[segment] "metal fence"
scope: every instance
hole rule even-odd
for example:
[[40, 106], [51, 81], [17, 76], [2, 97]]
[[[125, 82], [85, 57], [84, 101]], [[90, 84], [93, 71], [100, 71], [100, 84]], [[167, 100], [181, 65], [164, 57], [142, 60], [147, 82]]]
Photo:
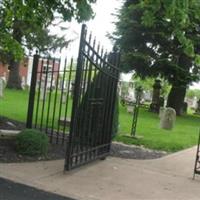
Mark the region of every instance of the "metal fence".
[[69, 142], [67, 146], [67, 152], [66, 156], [65, 169], [69, 170], [99, 158], [105, 158], [108, 154], [110, 150], [112, 131], [114, 109], [115, 103], [119, 72], [117, 67], [119, 62], [119, 54], [115, 52], [108, 54], [101, 48], [99, 44], [97, 46], [95, 39], [92, 40], [91, 33], [88, 37], [86, 26], [82, 26], [82, 30], [76, 76], [74, 97], [72, 115], [72, 120], [70, 128], [70, 133]]
[[27, 120], [27, 128], [35, 128], [40, 130], [48, 134], [50, 138], [50, 142], [55, 143], [60, 143], [64, 144], [64, 142], [67, 138], [69, 132], [69, 128], [71, 119], [71, 111], [75, 77], [76, 72], [76, 68], [72, 58], [68, 63], [66, 58], [64, 64], [61, 68], [61, 60], [53, 58], [41, 58], [36, 54], [34, 57], [32, 73], [31, 87], [30, 90], [29, 102]]
[[112, 133], [114, 110], [119, 73], [118, 65], [119, 61], [119, 54], [115, 51], [109, 54], [102, 49], [100, 44], [96, 45], [96, 40], [92, 39], [92, 35], [87, 35], [87, 29], [85, 25], [82, 26], [79, 54], [76, 66], [72, 60], [68, 63], [66, 59], [63, 67], [61, 65], [61, 59], [41, 58], [37, 55], [34, 56], [29, 102], [27, 120], [27, 128], [35, 128], [40, 130], [49, 135], [51, 143], [62, 144], [66, 144], [66, 155], [65, 170], [69, 170], [99, 158], [104, 158], [109, 153], [110, 149]]

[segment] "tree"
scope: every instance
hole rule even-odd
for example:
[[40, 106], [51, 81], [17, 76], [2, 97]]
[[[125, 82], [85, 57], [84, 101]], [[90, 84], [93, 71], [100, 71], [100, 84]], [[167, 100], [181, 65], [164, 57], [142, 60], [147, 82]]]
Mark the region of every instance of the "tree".
[[67, 0], [64, 1], [60, 0], [44, 0], [38, 1], [34, 0], [5, 0], [0, 2], [0, 28], [1, 26], [0, 35], [0, 59], [8, 63], [10, 71], [7, 87], [21, 89], [21, 81], [19, 75], [19, 62], [22, 58], [25, 50], [28, 49], [37, 48], [41, 52], [45, 52], [49, 50], [54, 50], [58, 47], [66, 47], [70, 41], [65, 41], [65, 37], [59, 37], [56, 35], [50, 35], [48, 28], [55, 20], [59, 21], [70, 21], [73, 17], [79, 22], [90, 19], [93, 15], [91, 4], [97, 0], [80, 0], [82, 1], [72, 0], [73, 1]]
[[149, 76], [155, 77], [160, 76], [165, 78], [172, 86], [168, 98], [167, 105], [175, 109], [178, 116], [180, 114], [188, 84], [199, 79], [199, 70], [200, 58], [199, 54], [200, 34], [200, 1], [198, 0], [126, 0], [118, 15], [118, 21], [116, 24], [116, 30], [113, 37], [117, 45], [121, 48], [122, 56], [122, 69], [125, 71], [135, 70], [137, 74], [143, 78]]
[[[151, 91], [153, 90], [153, 86], [155, 82], [155, 79], [153, 78], [148, 78], [142, 79], [139, 77], [133, 75], [132, 80], [134, 81], [135, 87], [136, 88], [140, 87], [144, 89], [143, 90], [147, 91]], [[163, 79], [163, 81], [161, 78], [161, 90], [160, 92], [161, 96], [165, 97], [169, 93], [170, 87], [167, 81]]]
[[200, 98], [200, 90], [198, 89], [188, 89], [186, 95], [188, 98], [192, 98], [197, 97], [199, 100]]

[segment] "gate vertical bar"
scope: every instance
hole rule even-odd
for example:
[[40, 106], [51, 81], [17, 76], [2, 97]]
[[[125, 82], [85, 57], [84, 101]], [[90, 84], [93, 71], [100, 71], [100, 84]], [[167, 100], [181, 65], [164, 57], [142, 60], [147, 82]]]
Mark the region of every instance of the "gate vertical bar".
[[117, 85], [119, 77], [119, 71], [118, 67], [119, 63], [119, 53], [114, 51], [109, 57], [109, 60], [104, 54], [102, 50], [100, 53], [100, 44], [95, 48], [95, 38], [93, 46], [87, 39], [87, 34], [86, 27], [84, 24], [82, 28], [76, 74], [72, 110], [69, 139], [67, 145], [64, 170], [70, 170], [95, 160], [105, 158], [109, 153], [112, 135], [113, 119], [116, 97]]
[[195, 179], [195, 175], [198, 174], [199, 174], [197, 170], [198, 169], [198, 165], [197, 167], [199, 160], [199, 154], [200, 150], [199, 152], [200, 146], [200, 129], [199, 132], [198, 141], [196, 154], [195, 163], [193, 175], [193, 179]]
[[36, 50], [36, 54], [34, 56], [32, 68], [32, 72], [31, 81], [30, 92], [29, 97], [28, 110], [27, 115], [26, 128], [32, 128], [33, 117], [34, 107], [35, 92], [37, 80], [37, 72], [39, 60], [39, 56]]
[[[120, 58], [121, 58], [120, 51], [119, 53], [115, 47], [114, 46], [113, 57], [113, 59], [111, 54], [111, 60], [110, 60], [112, 65], [113, 65], [117, 68], [113, 68], [114, 72], [115, 76], [116, 74], [116, 78], [115, 80], [113, 79], [114, 84], [113, 93], [111, 99], [112, 97], [111, 102], [111, 115], [110, 117], [111, 121], [111, 125], [110, 129], [111, 133], [112, 133], [113, 129], [114, 118], [115, 106], [117, 104], [115, 104], [117, 97], [117, 89], [119, 77], [119, 72], [118, 68], [119, 70]], [[109, 148], [109, 152], [110, 150], [112, 138], [112, 134], [111, 134], [109, 136], [109, 141], [107, 142], [110, 142]]]
[[66, 152], [66, 156], [64, 170], [70, 170], [71, 166], [70, 165], [72, 142], [72, 136], [74, 133], [75, 117], [78, 104], [79, 98], [79, 93], [81, 80], [82, 66], [83, 59], [82, 52], [84, 48], [85, 39], [86, 35], [85, 36], [86, 30], [86, 26], [84, 23], [82, 26], [81, 33], [79, 51], [78, 58], [76, 75], [75, 80], [74, 91], [76, 91], [74, 94], [73, 98], [72, 113], [70, 127], [69, 141], [68, 142]]

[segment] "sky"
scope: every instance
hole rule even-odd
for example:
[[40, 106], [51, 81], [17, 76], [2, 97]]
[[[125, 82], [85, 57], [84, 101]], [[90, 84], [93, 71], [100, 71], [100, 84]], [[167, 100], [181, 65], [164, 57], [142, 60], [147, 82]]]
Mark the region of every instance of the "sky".
[[[95, 15], [94, 19], [92, 19], [88, 22], [86, 22], [86, 24], [88, 28], [88, 32], [92, 32], [92, 35], [97, 37], [96, 38], [97, 42], [100, 41], [100, 43], [106, 50], [111, 51], [113, 46], [111, 41], [110, 40], [106, 35], [108, 34], [106, 33], [112, 33], [115, 29], [113, 22], [117, 21], [116, 16], [112, 15], [117, 13], [117, 9], [120, 9], [122, 5], [123, 1], [124, 0], [97, 0], [97, 4], [94, 4], [93, 8]], [[70, 43], [70, 44], [67, 49], [63, 49], [60, 53], [56, 53], [56, 57], [68, 58], [68, 60], [72, 57], [76, 59], [78, 56], [79, 45], [81, 29], [81, 24], [78, 24], [74, 19], [73, 21], [69, 23], [70, 22], [63, 23], [62, 26], [67, 28], [66, 33], [65, 31], [61, 31], [58, 27], [51, 27], [50, 31], [54, 34], [62, 35], [64, 34], [66, 35], [66, 39], [74, 39], [74, 41]], [[122, 74], [121, 79], [127, 81], [131, 79], [132, 74]], [[194, 84], [189, 87], [193, 88], [200, 88], [200, 83], [194, 83]], [[61, 65], [63, 64], [64, 60], [61, 60]]]
[[[106, 37], [107, 33], [111, 33], [113, 32], [115, 28], [113, 22], [116, 22], [116, 17], [112, 15], [118, 11], [115, 9], [120, 9], [120, 8], [122, 4], [122, 0], [97, 0], [97, 3], [93, 5], [93, 9], [95, 14], [95, 17], [89, 21], [85, 23], [87, 25], [89, 34], [91, 32], [92, 32], [92, 36], [96, 36], [97, 43], [99, 40], [101, 44], [105, 49], [110, 50], [112, 49], [112, 45], [111, 41]], [[56, 34], [61, 36], [66, 34], [66, 39], [75, 39], [74, 42], [71, 42], [67, 49], [62, 50], [61, 56], [63, 57], [67, 56], [68, 57], [72, 57], [77, 58], [79, 46], [79, 40], [81, 29], [81, 24], [78, 24], [74, 19], [72, 22], [68, 23], [69, 22], [63, 23], [60, 25], [63, 27], [69, 28], [65, 31], [61, 31], [58, 26], [50, 28], [52, 34]], [[59, 53], [57, 53], [57, 56], [59, 56]]]
[[[97, 44], [99, 41], [102, 46], [103, 46], [105, 50], [110, 51], [111, 51], [113, 46], [112, 42], [107, 36], [108, 33], [112, 33], [115, 29], [115, 25], [112, 23], [116, 22], [117, 18], [116, 18], [115, 14], [117, 14], [117, 10], [121, 8], [123, 1], [124, 0], [97, 0], [97, 3], [93, 5], [93, 9], [95, 14], [95, 17], [89, 21], [84, 23], [87, 25], [88, 31], [89, 33], [92, 32], [93, 37], [96, 37]], [[68, 22], [61, 24], [62, 27], [66, 27], [67, 29], [65, 33], [65, 31], [61, 31], [58, 26], [56, 27], [51, 27], [50, 31], [51, 29], [52, 34], [65, 35], [66, 35], [66, 39], [74, 39], [74, 41], [70, 43], [67, 49], [63, 49], [61, 53], [57, 53], [55, 57], [60, 57], [64, 58], [67, 57], [68, 59], [72, 57], [76, 59], [78, 55], [79, 45], [80, 40], [81, 26], [83, 24], [78, 24], [74, 19], [72, 22], [68, 23]], [[132, 74], [122, 74], [121, 79], [128, 81], [131, 79]], [[61, 67], [64, 63], [64, 60], [62, 58], [61, 63]]]

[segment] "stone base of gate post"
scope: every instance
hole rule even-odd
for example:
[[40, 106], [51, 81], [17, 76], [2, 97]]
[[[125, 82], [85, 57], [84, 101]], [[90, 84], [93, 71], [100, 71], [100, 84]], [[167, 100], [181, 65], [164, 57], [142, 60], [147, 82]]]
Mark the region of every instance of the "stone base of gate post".
[[135, 136], [129, 135], [125, 135], [124, 137], [135, 139], [140, 139], [144, 137], [145, 136], [141, 136], [139, 135], [140, 136], [136, 135]]

